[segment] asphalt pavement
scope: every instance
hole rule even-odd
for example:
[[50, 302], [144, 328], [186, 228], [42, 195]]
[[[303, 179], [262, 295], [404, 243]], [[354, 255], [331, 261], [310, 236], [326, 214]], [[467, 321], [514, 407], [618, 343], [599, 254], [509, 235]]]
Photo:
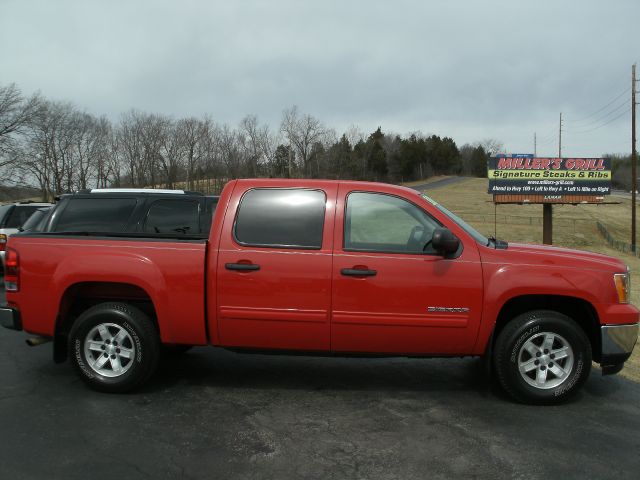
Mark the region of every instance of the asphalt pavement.
[[497, 479], [635, 479], [640, 468], [640, 385], [618, 377], [602, 377], [594, 371], [581, 394], [569, 404], [553, 407], [535, 407], [516, 404], [488, 385], [478, 359], [358, 359], [243, 355], [209, 347], [196, 348], [185, 355], [164, 361], [156, 377], [140, 392], [123, 395], [100, 394], [87, 389], [68, 364], [56, 365], [51, 362], [51, 344], [28, 348], [24, 333], [0, 329], [0, 473], [6, 479], [126, 479], [130, 478], [315, 479], [435, 479], [458, 478]]

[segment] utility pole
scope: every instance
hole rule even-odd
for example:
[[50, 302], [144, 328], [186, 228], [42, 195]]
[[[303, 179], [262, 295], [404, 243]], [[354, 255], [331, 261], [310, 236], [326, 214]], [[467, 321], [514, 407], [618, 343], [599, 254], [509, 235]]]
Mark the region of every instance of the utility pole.
[[562, 159], [562, 114], [560, 111], [559, 130], [559, 136], [558, 157]]
[[[552, 212], [552, 203], [543, 203], [543, 244], [550, 245], [552, 244], [553, 231]], [[562, 159], [562, 113], [560, 113], [559, 118], [559, 133], [558, 154], [558, 158]], [[535, 133], [534, 135], [534, 146], [535, 144]]]
[[534, 132], [534, 157], [538, 156], [537, 155], [537, 139], [536, 132]]
[[632, 214], [631, 237], [631, 246], [632, 252], [636, 253], [636, 201], [637, 179], [637, 165], [636, 142], [636, 64], [632, 64], [632, 94], [631, 98], [632, 132], [632, 151], [631, 155], [632, 177]]

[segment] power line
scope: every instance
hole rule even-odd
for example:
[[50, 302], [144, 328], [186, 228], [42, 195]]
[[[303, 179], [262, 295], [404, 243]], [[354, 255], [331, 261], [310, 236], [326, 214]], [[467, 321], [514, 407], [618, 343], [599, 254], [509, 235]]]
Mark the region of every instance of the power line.
[[557, 132], [552, 132], [545, 135], [538, 135], [538, 143], [543, 144], [541, 143], [546, 143], [553, 140], [557, 139]]
[[579, 131], [571, 131], [568, 133], [577, 134], [582, 134], [592, 132], [610, 124], [624, 115], [630, 112], [632, 107], [628, 107], [627, 109], [605, 123], [590, 129]]
[[537, 142], [538, 146], [544, 146], [548, 145], [557, 141], [557, 135], [553, 137], [543, 141], [538, 140]]
[[539, 136], [542, 138], [547, 138], [555, 135], [557, 132], [550, 130], [549, 131], [548, 129], [547, 134], [543, 134]]
[[[588, 128], [601, 122], [609, 117], [613, 114], [621, 110], [624, 106], [628, 105], [628, 100], [623, 98], [623, 102], [613, 109], [598, 118], [589, 121], [581, 125], [577, 125], [578, 128]], [[577, 121], [574, 123], [583, 123], [578, 121]]]
[[543, 147], [550, 145], [556, 141], [560, 142], [558, 135], [562, 135], [563, 131], [570, 134], [583, 134], [592, 132], [600, 129], [614, 122], [629, 112], [632, 108], [628, 108], [620, 113], [617, 113], [628, 104], [627, 99], [622, 99], [621, 103], [617, 103], [621, 98], [630, 92], [631, 87], [628, 87], [608, 102], [601, 107], [587, 115], [569, 123], [573, 127], [577, 128], [577, 130], [567, 130], [561, 116], [560, 125], [560, 134], [556, 131], [544, 135], [536, 136], [535, 142], [536, 146]]
[[[632, 90], [631, 87], [627, 88], [601, 107], [585, 116], [569, 123], [578, 130], [566, 129], [562, 124], [560, 128], [570, 134], [582, 134], [592, 132], [610, 124], [617, 120], [625, 114], [629, 112], [630, 108], [611, 118], [610, 117], [618, 112], [628, 104], [626, 98], [619, 104], [615, 103]], [[546, 135], [542, 135], [537, 138], [536, 144], [542, 147], [552, 144], [558, 139], [558, 132], [554, 131]], [[611, 105], [615, 105], [610, 109]]]
[[586, 116], [581, 118], [581, 119], [576, 120], [576, 122], [581, 122], [585, 120], [594, 116], [599, 113], [629, 92], [631, 89], [631, 87], [628, 87], [621, 93], [612, 100], [599, 109]]

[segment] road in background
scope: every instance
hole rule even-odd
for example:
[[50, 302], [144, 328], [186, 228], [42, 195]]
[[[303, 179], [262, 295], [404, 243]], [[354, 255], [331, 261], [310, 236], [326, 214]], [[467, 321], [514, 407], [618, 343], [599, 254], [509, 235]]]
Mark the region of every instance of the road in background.
[[465, 181], [473, 177], [448, 177], [440, 180], [435, 181], [428, 183], [410, 186], [410, 188], [420, 191], [428, 190], [447, 186], [453, 184]]
[[244, 355], [202, 346], [185, 355], [166, 359], [154, 379], [140, 392], [124, 395], [100, 394], [87, 389], [67, 364], [53, 365], [51, 344], [30, 348], [23, 342], [27, 334], [0, 329], [0, 421], [2, 440], [0, 459], [3, 478], [28, 479], [57, 478], [73, 479], [160, 478], [288, 479], [417, 479], [474, 478], [478, 479], [631, 478], [640, 470], [640, 385], [618, 377], [601, 377], [595, 370], [575, 401], [558, 407], [534, 407], [517, 404], [488, 387], [479, 359], [356, 359]]
[[[629, 199], [631, 199], [631, 193], [630, 191], [620, 190], [612, 190], [611, 192], [611, 196], [617, 196]], [[637, 202], [640, 202], [640, 196], [637, 196]]]

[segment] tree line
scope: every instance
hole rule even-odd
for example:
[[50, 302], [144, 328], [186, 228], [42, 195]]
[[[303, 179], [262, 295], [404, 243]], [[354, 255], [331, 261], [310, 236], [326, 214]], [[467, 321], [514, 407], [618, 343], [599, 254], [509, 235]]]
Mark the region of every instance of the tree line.
[[498, 141], [490, 139], [471, 145], [458, 146], [452, 138], [415, 132], [404, 136], [377, 129], [368, 135], [353, 126], [341, 135], [314, 116], [301, 112], [295, 105], [283, 111], [280, 125], [275, 129], [259, 122], [255, 115], [247, 115], [235, 126], [217, 123], [210, 116], [175, 118], [166, 115], [130, 110], [114, 122], [105, 117], [90, 114], [71, 103], [51, 100], [37, 94], [26, 97], [15, 83], [0, 87], [0, 183], [37, 186], [45, 200], [57, 195], [88, 188], [121, 187], [148, 187], [181, 188], [217, 193], [227, 179], [247, 177], [296, 177], [368, 180], [392, 182], [410, 181], [442, 174], [457, 174], [485, 177], [487, 157], [503, 148]]
[[612, 188], [628, 191], [631, 191], [632, 187], [632, 174], [631, 155], [617, 154], [606, 154], [602, 157], [611, 159], [612, 177]]

